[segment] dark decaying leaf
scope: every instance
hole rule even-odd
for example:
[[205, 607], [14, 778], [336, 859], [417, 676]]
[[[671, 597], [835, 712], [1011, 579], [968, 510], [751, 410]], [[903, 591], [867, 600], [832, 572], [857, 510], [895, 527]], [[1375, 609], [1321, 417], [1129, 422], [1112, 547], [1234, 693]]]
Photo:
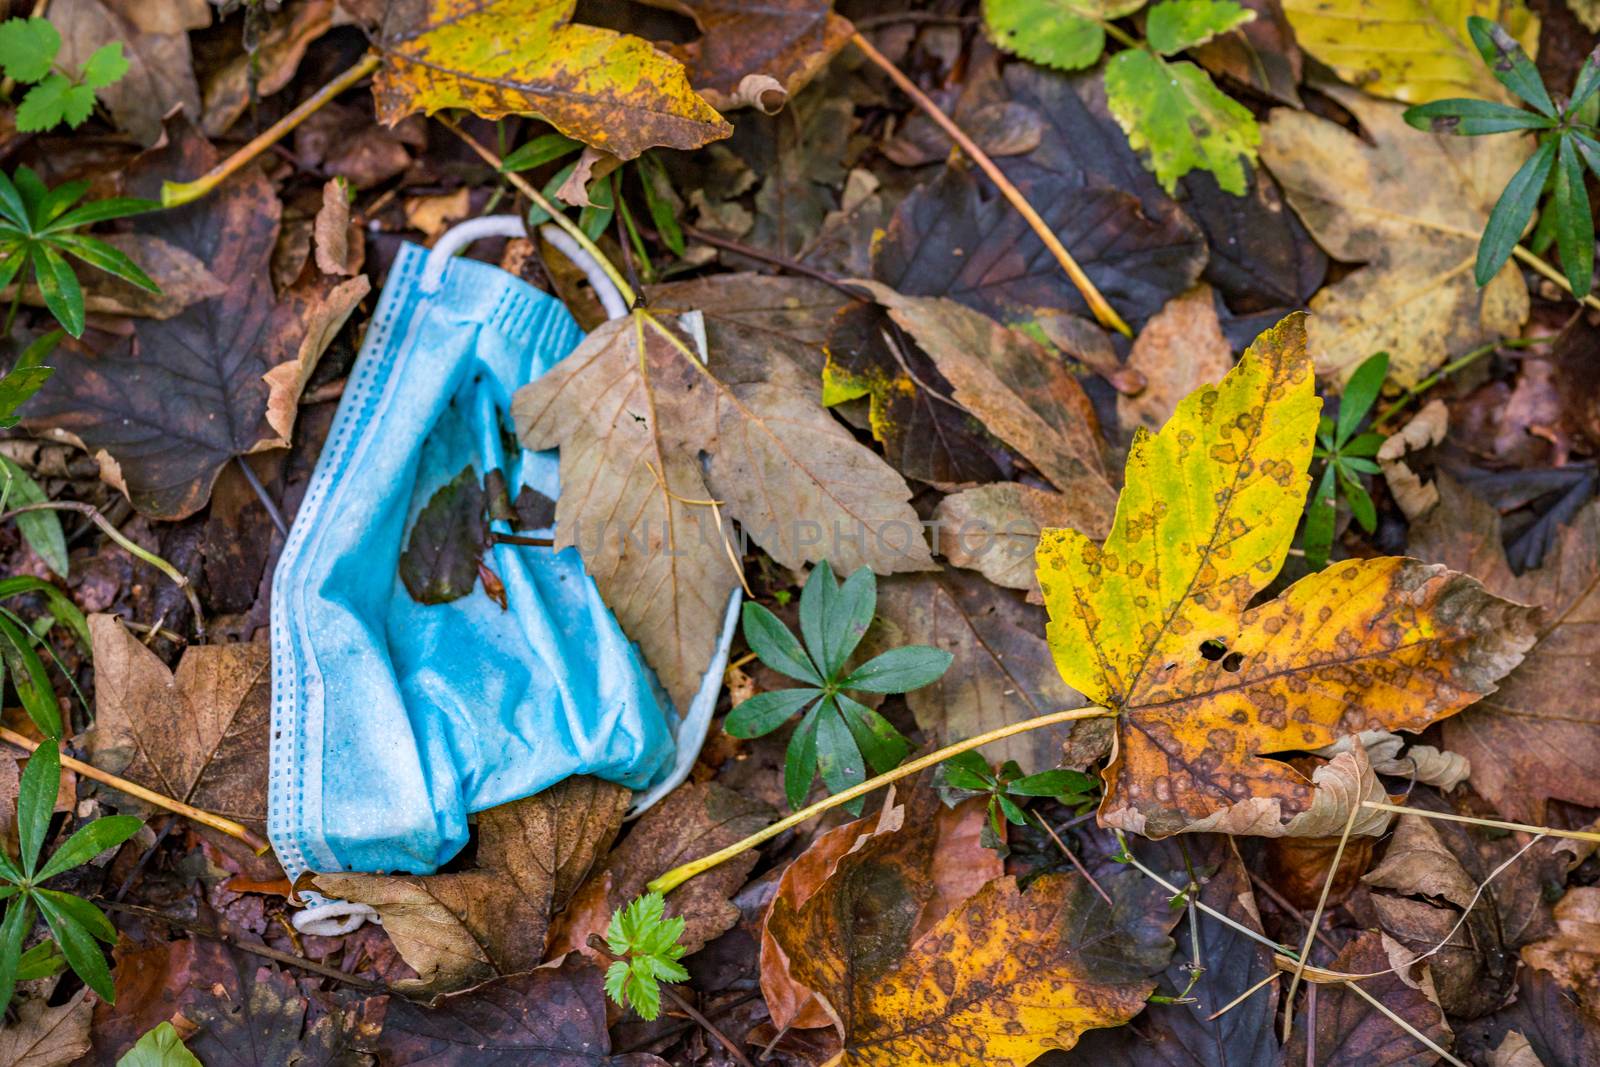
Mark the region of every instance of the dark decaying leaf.
[[[730, 0], [654, 0], [694, 18], [703, 36], [677, 50], [686, 63], [692, 85], [720, 110], [753, 104], [770, 112], [806, 85], [846, 43], [854, 29], [848, 21], [832, 12], [832, 0], [773, 0], [757, 5]], [[775, 100], [748, 99], [740, 84], [750, 75], [763, 75], [780, 85], [783, 93]]]
[[1255, 18], [1193, 50], [1194, 57], [1214, 75], [1223, 75], [1286, 104], [1301, 106], [1298, 84], [1301, 78], [1303, 58], [1280, 0], [1240, 0], [1242, 6], [1256, 12]]
[[478, 579], [478, 570], [485, 547], [485, 494], [474, 467], [468, 465], [453, 479], [434, 493], [415, 519], [399, 563], [400, 576], [412, 598], [423, 604], [443, 604], [471, 594]]
[[[1217, 1018], [1208, 1018], [1274, 972], [1270, 949], [1206, 914], [1190, 910], [1173, 938], [1179, 947], [1165, 973], [1157, 993], [1173, 996], [1189, 986], [1192, 944], [1187, 924], [1198, 919], [1200, 955], [1204, 970], [1189, 994], [1193, 1003], [1151, 1003], [1140, 1018], [1124, 1028], [1091, 1031], [1069, 1054], [1053, 1053], [1040, 1060], [1037, 1067], [1276, 1067], [1283, 1062], [1275, 1032], [1278, 986], [1271, 983]], [[1191, 862], [1204, 883], [1197, 900], [1251, 929], [1261, 932], [1249, 876], [1230, 839], [1212, 835], [1193, 835], [1186, 842]], [[1154, 869], [1183, 869], [1183, 853], [1170, 841], [1137, 846], [1136, 851]]]
[[356, 1008], [326, 1013], [310, 1013], [310, 1003], [288, 971], [260, 964], [257, 957], [234, 950], [225, 950], [227, 965], [197, 976], [181, 997], [178, 1021], [186, 1032], [194, 1030], [184, 1041], [189, 1051], [207, 1067], [324, 1067], [350, 1061], [356, 1021]]
[[[1321, 985], [1317, 991], [1313, 1034], [1303, 998], [1284, 1062], [1296, 1064], [1314, 1062], [1321, 1067], [1424, 1067], [1438, 1063], [1438, 1056], [1358, 993], [1339, 985]], [[1443, 1048], [1450, 1049], [1454, 1039], [1440, 1009], [1424, 991], [1410, 986], [1393, 973], [1362, 981], [1362, 989]], [[1332, 970], [1355, 974], [1370, 974], [1388, 969], [1391, 965], [1380, 934], [1368, 931], [1356, 935], [1329, 965]]]
[[331, 896], [374, 905], [402, 956], [420, 975], [420, 984], [435, 992], [533, 968], [543, 959], [550, 917], [564, 907], [616, 834], [631, 795], [626, 788], [588, 777], [573, 777], [534, 795], [478, 814], [477, 869], [418, 877], [336, 873], [317, 875], [316, 886]]
[[1600, 1062], [1600, 1022], [1580, 1008], [1573, 994], [1563, 989], [1550, 973], [1526, 966], [1521, 972], [1515, 1000], [1504, 1010], [1460, 1027], [1459, 1051], [1469, 1062], [1488, 1063], [1490, 1050], [1497, 1049], [1510, 1031], [1515, 1031], [1527, 1040], [1543, 1067], [1558, 1065], [1583, 1065]]
[[558, 967], [548, 967], [494, 981], [440, 999], [428, 1007], [397, 997], [389, 998], [381, 1032], [373, 1048], [386, 1067], [469, 1067], [522, 1067], [536, 1063], [542, 1067], [665, 1067], [666, 1061], [647, 1053], [611, 1055], [601, 968], [583, 957], [570, 954]]
[[[280, 203], [261, 171], [251, 167], [228, 181], [211, 198], [136, 220], [135, 229], [197, 257], [224, 287], [220, 295], [193, 303], [170, 319], [137, 321], [132, 335], [96, 353], [62, 347], [51, 357], [58, 371], [24, 411], [36, 431], [66, 431], [81, 440], [92, 453], [106, 452], [101, 468], [120, 480], [136, 508], [150, 517], [178, 520], [204, 506], [223, 465], [276, 439], [266, 417], [270, 389], [261, 376], [299, 353], [307, 331], [308, 302], [297, 296], [280, 302], [274, 294], [269, 265], [278, 232]], [[181, 118], [169, 126], [168, 143], [136, 160], [126, 179], [129, 192], [155, 198], [161, 180], [193, 177], [209, 168], [218, 158], [213, 148]]]
[[1185, 208], [1205, 234], [1211, 252], [1202, 277], [1220, 291], [1235, 314], [1268, 313], [1273, 322], [1291, 310], [1301, 309], [1322, 284], [1327, 272], [1328, 258], [1284, 201], [1275, 181], [1263, 168], [1254, 168], [1251, 186], [1242, 198], [1220, 190], [1211, 172], [1196, 170], [1181, 180]]
[[1411, 530], [1409, 548], [1413, 553], [1476, 574], [1491, 592], [1545, 608], [1536, 643], [1494, 694], [1444, 725], [1444, 747], [1467, 757], [1472, 763], [1471, 783], [1506, 819], [1544, 825], [1547, 800], [1553, 798], [1590, 807], [1600, 806], [1600, 779], [1591, 770], [1600, 763], [1600, 705], [1586, 672], [1572, 667], [1594, 657], [1600, 616], [1600, 505], [1590, 504], [1562, 532], [1540, 569], [1518, 577], [1512, 574], [1501, 546], [1499, 514], [1480, 498], [1441, 475], [1438, 481], [1441, 503]]

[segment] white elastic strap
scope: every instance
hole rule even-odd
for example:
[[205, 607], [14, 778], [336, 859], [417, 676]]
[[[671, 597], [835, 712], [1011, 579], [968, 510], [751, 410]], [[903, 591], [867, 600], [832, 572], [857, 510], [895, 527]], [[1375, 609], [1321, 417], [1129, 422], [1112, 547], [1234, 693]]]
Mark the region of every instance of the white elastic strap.
[[423, 293], [433, 293], [438, 290], [452, 258], [475, 241], [489, 237], [521, 238], [526, 235], [526, 228], [520, 215], [507, 215], [484, 216], [465, 221], [452, 227], [441, 236], [431, 250], [418, 284]]
[[299, 933], [319, 936], [337, 936], [349, 933], [368, 921], [381, 925], [379, 914], [371, 905], [340, 901], [306, 907], [292, 915], [292, 923]]
[[540, 228], [540, 234], [550, 245], [558, 250], [583, 272], [600, 301], [609, 319], [617, 319], [628, 315], [628, 307], [617, 287], [597, 261], [568, 234], [554, 224], [546, 224]]

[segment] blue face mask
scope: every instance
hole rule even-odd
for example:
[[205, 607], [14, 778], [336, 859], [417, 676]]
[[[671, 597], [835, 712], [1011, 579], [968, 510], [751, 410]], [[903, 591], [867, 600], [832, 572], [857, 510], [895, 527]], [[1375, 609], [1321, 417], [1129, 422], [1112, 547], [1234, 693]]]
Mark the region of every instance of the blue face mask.
[[571, 775], [589, 773], [657, 796], [687, 773], [717, 697], [737, 604], [730, 602], [720, 651], [683, 723], [604, 603], [575, 550], [493, 544], [483, 560], [504, 583], [504, 610], [477, 585], [466, 597], [431, 606], [415, 602], [399, 576], [399, 560], [420, 509], [465, 468], [503, 472], [512, 499], [525, 485], [554, 500], [558, 492], [557, 455], [517, 449], [508, 416], [511, 394], [563, 359], [584, 336], [560, 303], [493, 266], [450, 255], [466, 238], [520, 227], [518, 220], [479, 220], [432, 252], [407, 243], [393, 265], [314, 474], [276, 568], [271, 601], [273, 692], [269, 830], [276, 853], [291, 879], [306, 870], [428, 873], [451, 858], [468, 841], [468, 814], [535, 793]]

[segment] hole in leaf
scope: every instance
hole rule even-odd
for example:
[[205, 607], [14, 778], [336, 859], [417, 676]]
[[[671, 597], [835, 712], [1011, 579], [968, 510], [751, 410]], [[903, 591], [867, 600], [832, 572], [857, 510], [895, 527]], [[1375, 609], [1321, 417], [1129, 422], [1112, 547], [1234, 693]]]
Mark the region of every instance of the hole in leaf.
[[1223, 658], [1228, 652], [1227, 646], [1221, 641], [1217, 639], [1208, 639], [1199, 645], [1200, 654], [1209, 661], [1215, 662]]
[[1229, 673], [1237, 673], [1240, 669], [1244, 660], [1243, 655], [1236, 651], [1227, 654], [1222, 660], [1222, 668]]

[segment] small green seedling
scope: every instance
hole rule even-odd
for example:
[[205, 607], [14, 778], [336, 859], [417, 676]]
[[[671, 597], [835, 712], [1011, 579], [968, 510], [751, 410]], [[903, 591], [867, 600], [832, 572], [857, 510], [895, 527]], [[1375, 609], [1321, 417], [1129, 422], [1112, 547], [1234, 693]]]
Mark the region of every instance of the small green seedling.
[[683, 916], [665, 917], [664, 895], [653, 892], [636, 899], [612, 915], [606, 934], [607, 945], [617, 959], [608, 966], [605, 978], [605, 991], [618, 1006], [631, 1007], [643, 1020], [652, 1021], [659, 1015], [661, 995], [658, 981], [677, 983], [687, 980], [689, 974], [678, 961], [686, 950], [678, 941], [687, 925]]
[[[64, 334], [59, 329], [34, 340], [18, 357], [9, 372], [0, 377], [0, 429], [10, 428], [18, 422], [17, 409], [42, 387], [54, 370], [41, 364]], [[68, 574], [67, 546], [58, 515], [54, 511], [46, 510], [19, 514], [16, 518], [20, 531], [34, 551], [58, 574], [64, 577]], [[0, 455], [0, 514], [13, 507], [43, 503], [48, 499], [43, 489], [21, 466], [8, 457]]]
[[62, 42], [57, 30], [47, 19], [15, 17], [0, 23], [0, 69], [15, 82], [31, 86], [15, 111], [16, 128], [23, 132], [41, 132], [64, 122], [76, 129], [93, 111], [97, 92], [114, 84], [125, 75], [130, 66], [120, 41], [109, 42], [92, 53], [78, 73], [63, 70], [56, 62]]
[[35, 908], [42, 914], [62, 958], [83, 981], [108, 1003], [114, 1001], [115, 989], [103, 954], [96, 940], [112, 945], [118, 935], [102, 911], [89, 901], [69, 893], [43, 888], [45, 883], [129, 839], [143, 824], [133, 816], [111, 816], [97, 819], [80, 828], [41, 865], [39, 856], [49, 828], [60, 783], [60, 758], [55, 740], [47, 740], [31, 755], [22, 774], [17, 802], [17, 826], [20, 855], [16, 860], [0, 849], [0, 900], [6, 901], [5, 917], [0, 923], [0, 1012], [9, 1003], [17, 980], [49, 966], [54, 953], [35, 947], [24, 954], [21, 945], [34, 924]]
[[1308, 565], [1319, 570], [1327, 564], [1331, 552], [1338, 499], [1343, 499], [1362, 528], [1370, 534], [1376, 527], [1376, 508], [1360, 477], [1380, 472], [1373, 458], [1385, 439], [1383, 434], [1373, 432], [1355, 433], [1377, 398], [1388, 371], [1388, 353], [1378, 353], [1362, 363], [1345, 386], [1336, 420], [1325, 415], [1320, 420], [1314, 459], [1323, 461], [1324, 468], [1308, 506], [1304, 530], [1303, 547]]
[[[949, 652], [927, 646], [892, 648], [847, 673], [846, 664], [872, 622], [876, 600], [875, 577], [869, 568], [860, 568], [840, 586], [826, 560], [815, 565], [801, 593], [799, 612], [805, 647], [771, 611], [756, 603], [744, 604], [742, 621], [745, 640], [762, 663], [806, 686], [761, 693], [735, 706], [726, 719], [725, 730], [737, 738], [755, 738], [773, 731], [799, 712], [804, 714], [787, 747], [785, 790], [791, 809], [800, 808], [818, 771], [830, 793], [837, 793], [865, 781], [867, 764], [880, 775], [899, 765], [911, 748], [907, 739], [881, 715], [844, 692], [903, 693], [926, 686], [942, 676], [953, 658]], [[863, 801], [857, 799], [846, 808], [859, 815]]]
[[202, 1067], [201, 1063], [186, 1047], [171, 1022], [164, 1021], [143, 1035], [117, 1062], [116, 1067]]
[[1005, 761], [998, 770], [992, 770], [987, 761], [975, 751], [966, 751], [941, 763], [944, 787], [953, 800], [965, 799], [970, 796], [987, 795], [987, 820], [980, 836], [980, 843], [1004, 856], [1008, 853], [1003, 833], [1004, 822], [1023, 827], [1034, 821], [1023, 805], [1034, 797], [1052, 797], [1068, 807], [1090, 803], [1097, 781], [1093, 776], [1068, 769], [1056, 769], [1025, 776], [1016, 761]]
[[1513, 253], [1541, 197], [1549, 186], [1553, 194], [1555, 240], [1567, 279], [1578, 298], [1588, 294], [1592, 285], [1595, 232], [1585, 180], [1585, 165], [1600, 175], [1600, 130], [1596, 126], [1595, 92], [1600, 88], [1600, 48], [1591, 54], [1579, 68], [1570, 99], [1562, 101], [1547, 90], [1534, 64], [1516, 40], [1499, 25], [1478, 15], [1467, 19], [1470, 36], [1493, 76], [1534, 111], [1492, 101], [1466, 98], [1443, 99], [1411, 108], [1404, 113], [1406, 121], [1420, 130], [1469, 136], [1537, 131], [1538, 148], [1510, 180], [1491, 213], [1478, 248], [1474, 277], [1479, 286], [1488, 285]]
[[48, 309], [72, 337], [81, 336], [85, 327], [84, 297], [75, 272], [65, 257], [70, 256], [155, 294], [161, 289], [125, 253], [107, 243], [76, 232], [82, 226], [150, 211], [160, 206], [151, 201], [131, 198], [109, 198], [72, 207], [89, 191], [88, 181], [73, 181], [50, 190], [29, 167], [19, 166], [10, 179], [0, 172], [0, 288], [19, 282], [4, 329], [8, 332], [21, 296], [21, 285], [30, 275], [38, 286]]

